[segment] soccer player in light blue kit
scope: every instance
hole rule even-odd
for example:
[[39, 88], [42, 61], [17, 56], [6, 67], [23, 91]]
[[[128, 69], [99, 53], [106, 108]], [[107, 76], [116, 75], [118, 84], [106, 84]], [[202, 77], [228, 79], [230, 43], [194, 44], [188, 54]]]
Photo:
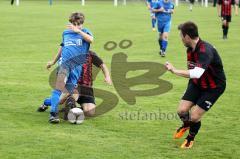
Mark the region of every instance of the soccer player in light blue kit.
[[153, 31], [156, 31], [155, 27], [156, 25], [156, 18], [155, 13], [152, 12], [152, 9], [155, 8], [159, 0], [146, 0], [146, 2], [147, 6], [150, 11], [151, 18], [152, 28]]
[[171, 0], [159, 0], [159, 1], [155, 7], [155, 8], [151, 10], [155, 13], [156, 13], [156, 16], [158, 24], [158, 32], [160, 33], [158, 43], [159, 41], [160, 51], [160, 55], [163, 57], [165, 57], [167, 47], [168, 43], [168, 36], [170, 31], [171, 25], [171, 15], [173, 14], [174, 10], [174, 5]]
[[58, 115], [58, 107], [60, 99], [61, 94], [65, 91], [71, 93], [77, 84], [79, 78], [80, 78], [82, 70], [82, 64], [86, 62], [87, 53], [89, 52], [90, 45], [93, 41], [93, 37], [90, 31], [83, 28], [83, 24], [85, 19], [84, 14], [77, 12], [70, 14], [69, 21], [71, 24], [68, 25], [68, 29], [64, 30], [62, 37], [63, 38], [61, 52], [61, 62], [59, 62], [59, 66], [57, 76], [55, 89], [52, 91], [51, 100], [51, 106], [49, 123], [59, 123], [60, 121]]

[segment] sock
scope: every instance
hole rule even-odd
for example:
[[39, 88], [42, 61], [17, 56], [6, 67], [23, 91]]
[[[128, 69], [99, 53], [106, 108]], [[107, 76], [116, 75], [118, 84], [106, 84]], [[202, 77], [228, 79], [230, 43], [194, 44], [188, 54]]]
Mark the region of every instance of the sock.
[[189, 134], [186, 139], [190, 140], [194, 140], [194, 139], [198, 132], [201, 126], [201, 121], [197, 122], [192, 122], [190, 123], [190, 127]]
[[227, 37], [229, 27], [227, 25], [226, 27], [226, 33], [225, 31], [226, 35]]
[[155, 28], [156, 23], [156, 19], [152, 19], [152, 28]]
[[163, 40], [162, 41], [162, 50], [165, 52], [167, 48], [168, 42], [169, 41]]
[[226, 26], [222, 25], [223, 30], [223, 34], [225, 37], [226, 33]]
[[51, 102], [51, 111], [49, 112], [52, 112], [57, 113], [58, 109], [58, 105], [60, 100], [60, 97], [62, 93], [60, 90], [56, 90], [56, 89], [52, 91]]
[[161, 51], [162, 49], [162, 40], [160, 38], [158, 41], [160, 49]]
[[184, 128], [185, 127], [189, 127], [190, 125], [190, 120], [189, 122], [190, 116], [189, 112], [185, 112], [187, 113], [178, 114], [179, 118], [182, 120]]
[[47, 106], [51, 106], [51, 98], [46, 98], [44, 101], [44, 105]]

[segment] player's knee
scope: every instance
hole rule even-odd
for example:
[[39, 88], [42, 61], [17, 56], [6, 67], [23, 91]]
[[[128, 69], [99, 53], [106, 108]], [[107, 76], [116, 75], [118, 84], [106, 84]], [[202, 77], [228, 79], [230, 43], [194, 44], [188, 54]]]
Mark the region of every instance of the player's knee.
[[162, 38], [163, 36], [163, 40], [166, 40], [167, 42], [168, 38], [168, 34], [163, 34]]
[[228, 25], [227, 24], [226, 20], [224, 20], [223, 23], [224, 26]]
[[183, 107], [179, 107], [177, 111], [177, 113], [180, 117], [180, 115], [188, 113], [189, 111], [187, 108]]
[[201, 120], [201, 116], [197, 114], [191, 114], [191, 121], [194, 122], [199, 122]]
[[90, 117], [95, 115], [95, 108], [91, 108], [93, 109], [87, 110], [84, 112], [86, 116]]
[[189, 112], [178, 112], [178, 114], [179, 118], [183, 121], [189, 121], [190, 119], [190, 117]]
[[90, 117], [95, 115], [95, 105], [90, 104], [92, 105], [85, 104], [87, 105], [84, 105], [83, 110], [84, 108], [84, 112], [86, 116], [90, 116]]

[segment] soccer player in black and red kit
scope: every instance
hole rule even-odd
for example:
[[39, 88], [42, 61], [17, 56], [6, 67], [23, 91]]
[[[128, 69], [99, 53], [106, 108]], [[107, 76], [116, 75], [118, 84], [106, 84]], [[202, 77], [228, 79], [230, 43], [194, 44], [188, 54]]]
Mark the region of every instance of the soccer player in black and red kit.
[[183, 77], [190, 78], [186, 91], [181, 100], [177, 111], [179, 116], [183, 123], [183, 125], [179, 128], [177, 130], [174, 135], [175, 139], [181, 138], [188, 129], [189, 133], [185, 140], [181, 146], [181, 148], [191, 148], [193, 145], [194, 139], [198, 132], [201, 126], [201, 119], [204, 114], [209, 110], [225, 90], [226, 84], [226, 80], [222, 62], [220, 57], [216, 49], [210, 44], [204, 41], [199, 38], [197, 25], [192, 22], [186, 22], [183, 24], [179, 25], [180, 35], [183, 43], [187, 48], [187, 54], [188, 70], [180, 70], [175, 68], [171, 63], [167, 62], [165, 66], [166, 66], [167, 70], [171, 71], [172, 73]]
[[78, 89], [79, 97], [77, 101], [77, 103], [81, 105], [83, 109], [83, 110], [87, 116], [92, 116], [95, 114], [95, 110], [96, 106], [95, 103], [95, 99], [93, 89], [93, 79], [94, 81], [93, 72], [93, 65], [102, 70], [105, 77], [104, 81], [110, 85], [112, 84], [112, 82], [110, 76], [110, 74], [106, 65], [105, 65], [100, 57], [98, 57], [96, 53], [92, 51], [89, 51], [89, 52], [86, 63], [84, 64], [83, 65], [82, 78], [79, 79], [78, 84]]
[[[223, 39], [227, 39], [227, 36], [229, 28], [229, 24], [231, 21], [231, 7], [233, 6], [230, 6], [235, 4], [235, 1], [233, 0], [218, 0], [218, 15], [221, 16], [222, 20], [223, 37]], [[221, 10], [220, 8], [221, 5]]]

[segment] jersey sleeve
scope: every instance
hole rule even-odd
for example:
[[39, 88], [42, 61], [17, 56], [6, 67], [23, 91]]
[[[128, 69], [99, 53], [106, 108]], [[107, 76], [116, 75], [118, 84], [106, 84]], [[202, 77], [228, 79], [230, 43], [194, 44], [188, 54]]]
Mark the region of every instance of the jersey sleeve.
[[83, 29], [82, 31], [93, 37], [93, 35], [91, 31], [87, 29]]
[[156, 9], [160, 9], [162, 6], [160, 1], [158, 2], [151, 8]]
[[100, 68], [103, 63], [103, 61], [95, 52], [91, 52], [92, 60], [93, 65], [94, 65], [99, 68]]
[[207, 50], [204, 52], [199, 52], [199, 59], [197, 63], [197, 67], [204, 68], [202, 69], [207, 69], [207, 68], [211, 62], [213, 58], [213, 54], [211, 50]]

